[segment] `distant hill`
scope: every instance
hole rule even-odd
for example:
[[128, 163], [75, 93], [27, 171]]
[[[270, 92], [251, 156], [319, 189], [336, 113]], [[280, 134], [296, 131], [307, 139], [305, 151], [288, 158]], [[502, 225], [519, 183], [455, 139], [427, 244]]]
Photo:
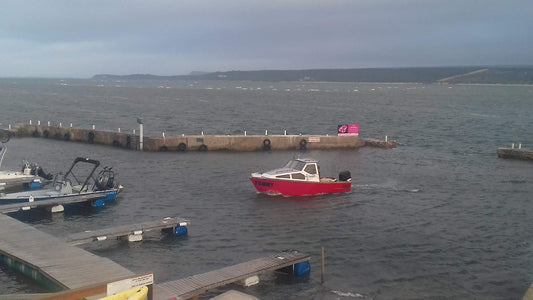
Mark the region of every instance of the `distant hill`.
[[533, 67], [472, 67], [438, 67], [416, 68], [375, 68], [353, 69], [328, 69], [294, 70], [269, 70], [216, 72], [212, 73], [198, 72], [192, 72], [188, 75], [162, 76], [147, 74], [118, 75], [102, 74], [93, 76], [94, 80], [155, 80], [159, 79], [166, 80], [224, 80], [247, 81], [309, 81], [332, 82], [374, 82], [407, 83], [476, 84], [533, 84]]

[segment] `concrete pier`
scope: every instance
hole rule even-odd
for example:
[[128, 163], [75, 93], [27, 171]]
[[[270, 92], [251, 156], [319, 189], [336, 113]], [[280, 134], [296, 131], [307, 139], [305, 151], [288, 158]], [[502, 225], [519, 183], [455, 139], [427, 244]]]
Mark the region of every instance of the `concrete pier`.
[[[396, 141], [384, 141], [372, 139], [364, 140], [355, 135], [349, 136], [323, 135], [204, 135], [184, 135], [175, 137], [164, 136], [160, 137], [143, 137], [143, 151], [177, 151], [181, 152], [190, 151], [267, 151], [282, 150], [349, 149], [370, 146], [385, 148], [396, 148]], [[10, 131], [16, 137], [37, 137], [60, 140], [99, 144], [135, 150], [139, 150], [140, 144], [140, 139], [139, 135], [117, 132], [69, 127], [51, 126], [25, 124], [13, 127]]]
[[517, 148], [498, 148], [497, 151], [498, 157], [501, 158], [511, 159], [528, 160], [533, 161], [533, 150]]

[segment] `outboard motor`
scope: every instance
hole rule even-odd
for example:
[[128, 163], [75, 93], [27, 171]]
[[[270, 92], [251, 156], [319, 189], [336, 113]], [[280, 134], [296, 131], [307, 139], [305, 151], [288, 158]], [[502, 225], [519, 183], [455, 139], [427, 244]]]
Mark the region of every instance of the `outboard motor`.
[[339, 173], [339, 181], [351, 181], [351, 175], [350, 171], [343, 171]]
[[44, 170], [40, 167], [38, 166], [36, 167], [37, 171], [37, 175], [42, 178], [49, 180], [52, 180], [54, 176], [52, 175], [54, 174], [48, 173], [48, 174], [44, 172]]
[[98, 178], [95, 183], [96, 189], [99, 190], [105, 190], [114, 188], [114, 173], [111, 169], [113, 168], [109, 167], [104, 167], [102, 171], [99, 172], [99, 174]]

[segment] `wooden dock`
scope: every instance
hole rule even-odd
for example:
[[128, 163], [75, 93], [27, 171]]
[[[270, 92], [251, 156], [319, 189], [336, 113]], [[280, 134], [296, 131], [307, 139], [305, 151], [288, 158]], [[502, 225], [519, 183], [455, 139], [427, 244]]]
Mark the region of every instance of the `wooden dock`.
[[[189, 221], [185, 219], [176, 217], [168, 217], [161, 220], [151, 221], [136, 224], [124, 225], [103, 229], [91, 231], [87, 231], [74, 234], [67, 237], [67, 242], [72, 245], [78, 245], [112, 239], [122, 239], [130, 236], [141, 237], [143, 233], [156, 230], [161, 230], [170, 229], [173, 233], [177, 227], [188, 227]], [[141, 239], [134, 238], [133, 241], [137, 241]]]
[[179, 299], [186, 299], [195, 297], [211, 289], [246, 279], [259, 274], [280, 269], [310, 260], [310, 256], [296, 251], [282, 252], [270, 256], [257, 259], [202, 274], [192, 276], [179, 280], [156, 284], [154, 288], [154, 299], [158, 300]]
[[113, 281], [118, 278], [130, 276], [134, 273], [106, 258], [99, 257], [84, 250], [68, 244], [59, 239], [3, 214], [0, 214], [0, 254], [4, 262], [11, 267], [16, 266], [18, 270], [34, 279], [39, 280], [47, 286], [55, 285], [56, 289], [74, 289], [100, 283], [104, 281]]
[[[86, 251], [3, 214], [0, 215], [0, 258], [3, 263], [38, 281], [53, 290], [72, 290], [72, 292], [60, 292], [56, 294], [43, 294], [37, 298], [54, 299], [55, 295], [70, 295], [68, 299], [77, 299], [72, 297], [81, 293], [95, 292], [100, 294], [105, 292], [106, 283], [115, 282], [119, 279], [135, 276], [133, 272], [115, 263], [108, 259], [99, 257]], [[294, 271], [298, 265], [304, 263], [305, 272], [309, 271], [308, 262], [311, 256], [295, 251], [285, 251], [206, 273], [192, 276], [182, 279], [153, 285], [153, 299], [163, 300], [174, 299], [185, 299], [197, 296], [211, 289], [232, 283], [245, 280], [266, 272], [277, 270], [292, 266]], [[96, 239], [103, 234], [118, 236], [122, 234], [130, 234], [132, 230], [131, 226], [119, 226], [114, 228], [87, 233], [81, 233], [70, 237], [71, 243], [80, 243]], [[166, 219], [138, 224], [139, 230], [146, 231], [158, 229], [172, 228], [188, 225], [188, 221], [180, 218], [166, 218]]]

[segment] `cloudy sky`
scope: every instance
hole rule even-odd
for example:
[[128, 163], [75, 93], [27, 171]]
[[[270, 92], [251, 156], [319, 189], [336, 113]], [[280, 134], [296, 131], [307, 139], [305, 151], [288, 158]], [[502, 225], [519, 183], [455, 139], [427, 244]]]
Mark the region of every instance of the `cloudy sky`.
[[0, 0], [0, 77], [67, 77], [86, 78], [96, 74], [131, 74], [180, 75], [195, 71], [219, 71], [242, 70], [430, 66], [488, 65], [533, 65], [533, 0], [424, 0], [154, 0], [88, 0], [84, 1], [42, 0], [29, 1], [11, 0]]

